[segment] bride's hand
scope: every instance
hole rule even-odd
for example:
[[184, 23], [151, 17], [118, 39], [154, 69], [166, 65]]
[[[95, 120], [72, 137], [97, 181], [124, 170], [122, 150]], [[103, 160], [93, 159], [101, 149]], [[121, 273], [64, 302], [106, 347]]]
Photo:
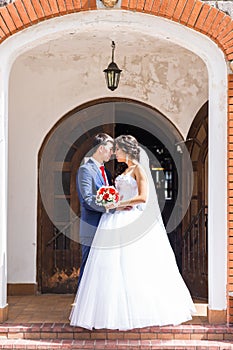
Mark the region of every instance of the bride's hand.
[[111, 203], [105, 205], [106, 210], [115, 209], [117, 206], [117, 204]]
[[132, 208], [133, 207], [129, 205], [121, 206], [121, 202], [117, 202], [119, 203], [110, 203], [106, 205], [105, 206], [106, 210], [115, 209], [118, 211], [127, 210], [131, 210]]
[[128, 211], [132, 209], [133, 207], [128, 205], [127, 206], [117, 207], [117, 209], [115, 210], [120, 211], [124, 211], [124, 210]]
[[124, 210], [128, 211], [132, 209], [134, 207], [130, 205], [125, 203], [124, 205], [122, 201], [123, 197], [122, 195], [120, 198], [120, 200], [115, 207], [117, 211], [123, 211], [121, 210], [125, 211]]

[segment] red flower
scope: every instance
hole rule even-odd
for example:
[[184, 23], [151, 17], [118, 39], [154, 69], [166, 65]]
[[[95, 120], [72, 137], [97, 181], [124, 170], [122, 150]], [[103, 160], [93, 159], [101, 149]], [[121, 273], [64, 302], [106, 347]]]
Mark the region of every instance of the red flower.
[[116, 190], [113, 188], [109, 188], [109, 193], [113, 195], [114, 193], [115, 195]]
[[105, 200], [108, 200], [109, 196], [108, 192], [107, 194], [106, 192], [103, 196], [104, 201]]
[[105, 192], [105, 188], [103, 187], [102, 187], [98, 190], [99, 194], [103, 194]]

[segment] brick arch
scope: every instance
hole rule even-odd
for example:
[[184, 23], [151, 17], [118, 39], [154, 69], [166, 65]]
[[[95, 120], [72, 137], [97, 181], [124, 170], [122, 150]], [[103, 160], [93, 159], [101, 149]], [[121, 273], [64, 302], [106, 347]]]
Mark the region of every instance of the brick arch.
[[[200, 32], [211, 38], [222, 49], [228, 61], [233, 60], [233, 21], [230, 16], [219, 10], [198, 0], [122, 0], [121, 8], [125, 10], [140, 12], [162, 17], [164, 17]], [[42, 21], [50, 18], [81, 11], [96, 10], [96, 0], [17, 0], [14, 2], [4, 7], [0, 8], [0, 43], [10, 36], [17, 32]]]

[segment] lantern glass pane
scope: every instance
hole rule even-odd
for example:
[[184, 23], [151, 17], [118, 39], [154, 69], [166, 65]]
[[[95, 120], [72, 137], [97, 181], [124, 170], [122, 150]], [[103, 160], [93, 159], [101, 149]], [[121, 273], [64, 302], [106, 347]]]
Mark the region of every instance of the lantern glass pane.
[[115, 82], [116, 89], [118, 86], [120, 77], [120, 73], [116, 73]]
[[114, 71], [110, 71], [110, 80], [109, 78], [110, 87], [113, 87], [114, 85], [115, 76], [115, 72]]

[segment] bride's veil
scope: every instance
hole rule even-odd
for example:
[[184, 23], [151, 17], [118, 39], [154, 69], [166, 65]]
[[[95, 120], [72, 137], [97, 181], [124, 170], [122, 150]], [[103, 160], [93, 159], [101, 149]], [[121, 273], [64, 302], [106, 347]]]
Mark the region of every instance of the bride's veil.
[[147, 153], [141, 145], [140, 148], [140, 162], [139, 162], [145, 172], [148, 184], [148, 189], [147, 200], [145, 204], [140, 204], [138, 208], [144, 211], [145, 219], [146, 220], [148, 219], [150, 223], [151, 221], [151, 215], [153, 219], [153, 224], [159, 221], [162, 225], [163, 224], [163, 220], [162, 219], [160, 206], [159, 206], [157, 193], [152, 175], [150, 167], [150, 161]]

